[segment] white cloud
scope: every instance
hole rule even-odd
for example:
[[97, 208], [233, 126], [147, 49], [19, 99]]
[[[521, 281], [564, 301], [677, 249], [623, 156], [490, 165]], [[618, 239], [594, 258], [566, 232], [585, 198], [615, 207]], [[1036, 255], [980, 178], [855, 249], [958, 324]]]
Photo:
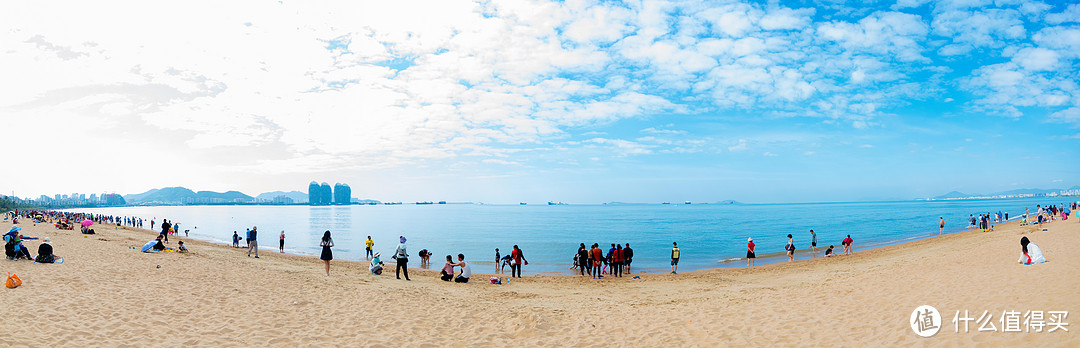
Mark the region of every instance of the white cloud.
[[1045, 18], [1048, 23], [1052, 24], [1073, 23], [1080, 22], [1080, 4], [1069, 4], [1063, 12], [1047, 14]]
[[737, 152], [747, 150], [749, 147], [747, 140], [743, 139], [739, 139], [737, 143], [734, 145], [727, 148], [729, 152]]
[[1052, 70], [1058, 65], [1059, 55], [1056, 51], [1044, 48], [1037, 47], [1033, 48], [1032, 47], [1022, 49], [1013, 56], [1012, 61], [1016, 63], [1025, 69], [1031, 71], [1043, 71]]
[[[282, 172], [331, 168], [304, 159], [313, 158], [341, 167], [359, 161], [391, 165], [466, 155], [494, 155], [504, 146], [541, 148], [586, 128], [592, 144], [632, 155], [664, 151], [700, 151], [704, 146], [670, 126], [642, 128], [648, 143], [602, 138], [602, 127], [625, 119], [736, 111], [763, 117], [815, 117], [855, 128], [875, 127], [877, 117], [914, 100], [940, 98], [942, 58], [933, 55], [982, 50], [994, 64], [974, 68], [960, 84], [974, 95], [973, 110], [1000, 110], [1018, 117], [1024, 107], [1048, 107], [1053, 121], [1069, 120], [1080, 99], [1076, 82], [1076, 59], [1080, 59], [1080, 30], [1073, 25], [1077, 4], [1044, 18], [1058, 27], [1030, 25], [1031, 41], [1023, 19], [1040, 17], [1047, 8], [1005, 1], [998, 3], [937, 2], [930, 15], [869, 9], [796, 8], [774, 3], [645, 2], [622, 4], [592, 1], [483, 2], [444, 0], [437, 1], [315, 4], [286, 2], [222, 3], [206, 1], [165, 4], [139, 2], [71, 3], [61, 13], [28, 1], [0, 4], [0, 18], [10, 30], [0, 31], [0, 115], [21, 120], [62, 120], [97, 127], [83, 143], [106, 142], [109, 131], [126, 129], [169, 141], [174, 157], [189, 151], [227, 150], [255, 154], [241, 163], [203, 163]], [[735, 152], [751, 148], [746, 138], [713, 147]], [[896, 8], [920, 7], [924, 1], [897, 1]]]
[[587, 142], [604, 146], [611, 151], [616, 157], [624, 157], [630, 155], [638, 155], [651, 154], [652, 152], [653, 145], [648, 145], [621, 139], [594, 138], [587, 141]]
[[764, 152], [762, 155], [766, 157], [775, 157], [780, 156], [776, 154], [771, 152]]

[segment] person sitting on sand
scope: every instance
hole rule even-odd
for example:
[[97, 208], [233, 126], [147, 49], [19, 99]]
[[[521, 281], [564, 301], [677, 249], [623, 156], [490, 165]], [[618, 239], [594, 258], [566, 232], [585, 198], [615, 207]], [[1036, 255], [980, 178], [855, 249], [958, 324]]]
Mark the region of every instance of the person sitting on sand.
[[142, 252], [159, 251], [165, 250], [165, 246], [162, 242], [163, 237], [160, 234], [156, 239], [149, 242], [145, 244], [141, 249]]
[[458, 263], [451, 264], [452, 267], [461, 267], [461, 272], [454, 280], [455, 283], [468, 283], [469, 279], [471, 276], [471, 268], [465, 260], [464, 254], [458, 254]]
[[1022, 254], [1018, 262], [1026, 265], [1030, 265], [1049, 261], [1042, 255], [1041, 248], [1031, 241], [1026, 236], [1021, 238], [1020, 243], [1022, 248]]
[[372, 274], [377, 275], [381, 275], [384, 266], [381, 260], [381, 253], [374, 253], [373, 258], [369, 265], [369, 270]]
[[825, 252], [825, 257], [831, 257], [836, 255], [833, 252], [834, 245], [830, 245], [828, 249]]
[[179, 241], [178, 244], [178, 246], [176, 252], [183, 253], [185, 253], [189, 251], [187, 247], [185, 246], [183, 241]]
[[[9, 259], [16, 260], [23, 258], [29, 260], [33, 260], [27, 248], [21, 243], [24, 238], [19, 232], [22, 229], [14, 225], [9, 232], [4, 236], [5, 244], [5, 250]], [[35, 238], [26, 238], [30, 240]]]
[[452, 259], [452, 255], [446, 255], [446, 261], [443, 267], [440, 272], [440, 279], [444, 281], [450, 281], [453, 276], [454, 272], [454, 268]]
[[56, 257], [53, 253], [53, 247], [50, 238], [46, 237], [43, 241], [41, 245], [39, 246], [38, 255], [34, 260], [35, 262], [42, 263], [53, 263], [56, 261]]

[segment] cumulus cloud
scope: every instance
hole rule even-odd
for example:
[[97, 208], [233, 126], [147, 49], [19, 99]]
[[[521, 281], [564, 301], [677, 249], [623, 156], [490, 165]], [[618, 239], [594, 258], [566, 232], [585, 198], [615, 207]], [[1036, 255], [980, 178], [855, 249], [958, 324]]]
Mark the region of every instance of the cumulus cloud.
[[[1020, 116], [1026, 107], [1049, 107], [1052, 120], [1072, 122], [1078, 99], [1076, 59], [1080, 59], [1080, 30], [1074, 25], [1078, 6], [1073, 4], [1054, 14], [1039, 4], [900, 1], [891, 7], [844, 8], [733, 1], [723, 3], [551, 1], [496, 2], [438, 1], [312, 4], [289, 2], [151, 4], [137, 1], [106, 4], [74, 2], [61, 14], [28, 1], [0, 4], [0, 18], [12, 29], [0, 33], [1, 113], [18, 120], [57, 117], [107, 130], [128, 129], [171, 140], [189, 150], [258, 148], [272, 154], [221, 165], [284, 172], [301, 165], [307, 168], [388, 166], [469, 155], [498, 158], [502, 148], [544, 148], [584, 129], [587, 145], [611, 149], [617, 156], [700, 151], [708, 140], [668, 126], [643, 128], [640, 141], [608, 138], [604, 127], [632, 118], [666, 118], [680, 115], [743, 112], [750, 118], [813, 118], [853, 128], [875, 127], [878, 118], [917, 100], [939, 100], [945, 74], [957, 75], [961, 88], [974, 96], [970, 109]], [[950, 56], [975, 51], [995, 57], [952, 65]], [[751, 147], [745, 138], [710, 150], [744, 151]], [[1043, 27], [1030, 20], [1042, 17], [1053, 26]], [[931, 12], [910, 10], [930, 5]]]

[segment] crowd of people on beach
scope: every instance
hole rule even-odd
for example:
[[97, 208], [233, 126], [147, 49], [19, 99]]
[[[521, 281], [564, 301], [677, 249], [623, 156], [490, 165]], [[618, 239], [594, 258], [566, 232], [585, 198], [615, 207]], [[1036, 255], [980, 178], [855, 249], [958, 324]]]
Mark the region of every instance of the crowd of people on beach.
[[[60, 263], [64, 259], [55, 255], [52, 241], [47, 236], [38, 247], [38, 256], [33, 258], [23, 241], [38, 238], [20, 235], [21, 228], [15, 225], [26, 219], [35, 223], [52, 223], [57, 229], [66, 230], [80, 225], [82, 233], [96, 233], [90, 226], [97, 224], [142, 228], [145, 221], [149, 221], [150, 229], [160, 231], [155, 239], [143, 245], [142, 252], [166, 251], [183, 252], [189, 251], [182, 241], [177, 241], [176, 249], [168, 247], [169, 235], [176, 236], [181, 231], [179, 223], [163, 218], [159, 225], [156, 218], [145, 220], [139, 217], [47, 210], [24, 210], [4, 213], [4, 220], [14, 224], [4, 236], [6, 256], [11, 260], [26, 259], [44, 263]], [[580, 243], [570, 268], [582, 276], [588, 275], [595, 279], [601, 279], [606, 275], [620, 277], [630, 273], [635, 252], [628, 243], [612, 243], [605, 253], [598, 243], [586, 244]], [[1080, 201], [1067, 204], [1036, 205], [1034, 217], [1026, 207], [1020, 225], [1047, 223], [1058, 220], [1068, 220], [1070, 213], [1076, 210]], [[471, 265], [463, 253], [446, 255], [445, 262], [439, 273], [439, 279], [449, 282], [467, 283], [472, 276]], [[503, 274], [509, 265], [511, 278], [521, 278], [522, 266], [529, 264], [518, 244], [505, 256], [496, 247], [494, 261], [496, 274]], [[969, 215], [969, 227], [991, 232], [996, 224], [1010, 221], [1008, 212], [997, 211]], [[410, 280], [408, 269], [409, 256], [405, 236], [400, 236], [391, 259], [396, 263], [395, 273], [398, 280], [404, 274], [405, 280]], [[247, 256], [259, 259], [258, 228], [254, 226], [246, 230], [243, 237], [233, 230], [232, 247], [240, 248], [240, 241], [246, 241]], [[1040, 248], [1027, 237], [1022, 237], [1022, 264], [1047, 262]], [[385, 266], [379, 253], [374, 251], [375, 242], [370, 235], [365, 241], [365, 258], [370, 260], [369, 271], [375, 275], [381, 275]], [[320, 258], [324, 263], [325, 273], [328, 277], [335, 244], [328, 229], [320, 240]], [[835, 252], [833, 244], [823, 251], [825, 257], [854, 254], [853, 238], [849, 234], [840, 242], [844, 253]], [[757, 246], [752, 238], [747, 238], [746, 250], [747, 267], [754, 266], [757, 258]], [[677, 243], [673, 241], [670, 253], [671, 274], [677, 274], [681, 252]], [[789, 262], [793, 262], [797, 249], [794, 235], [788, 234], [784, 250]], [[810, 247], [806, 250], [817, 257], [817, 234], [812, 228], [809, 232]], [[418, 254], [422, 268], [427, 266], [432, 252], [422, 248]], [[279, 233], [279, 252], [285, 253], [285, 230]], [[939, 233], [944, 233], [945, 221], [942, 216], [939, 220]], [[183, 230], [185, 238], [190, 230]]]
[[[629, 243], [619, 244], [611, 244], [606, 254], [599, 246], [599, 243], [593, 243], [590, 249], [586, 247], [585, 243], [581, 243], [577, 251], [573, 256], [573, 265], [570, 269], [579, 271], [581, 276], [590, 275], [594, 279], [602, 279], [604, 274], [609, 274], [615, 277], [620, 277], [630, 272], [631, 264], [633, 260], [634, 252]], [[676, 261], [672, 264], [673, 272], [677, 264], [677, 256]]]

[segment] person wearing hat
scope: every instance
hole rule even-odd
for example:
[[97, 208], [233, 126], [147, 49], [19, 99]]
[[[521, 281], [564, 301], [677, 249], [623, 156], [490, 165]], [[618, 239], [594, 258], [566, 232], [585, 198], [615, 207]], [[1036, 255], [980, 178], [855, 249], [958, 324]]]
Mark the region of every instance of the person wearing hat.
[[755, 245], [752, 240], [752, 238], [748, 238], [746, 259], [747, 257], [747, 267], [754, 266], [756, 258]]
[[49, 237], [46, 237], [40, 245], [38, 250], [38, 254], [34, 261], [41, 263], [53, 263], [56, 261], [56, 257], [53, 253], [53, 246], [51, 245], [51, 241]]
[[377, 275], [381, 275], [383, 268], [383, 264], [380, 258], [382, 254], [375, 252], [369, 266], [369, 270], [372, 274]]
[[23, 236], [20, 235], [21, 228], [17, 226], [13, 226], [8, 233], [4, 235], [5, 245], [5, 251], [8, 255], [9, 259], [15, 260], [21, 257], [23, 257], [29, 260], [33, 260], [27, 248], [22, 245]]

